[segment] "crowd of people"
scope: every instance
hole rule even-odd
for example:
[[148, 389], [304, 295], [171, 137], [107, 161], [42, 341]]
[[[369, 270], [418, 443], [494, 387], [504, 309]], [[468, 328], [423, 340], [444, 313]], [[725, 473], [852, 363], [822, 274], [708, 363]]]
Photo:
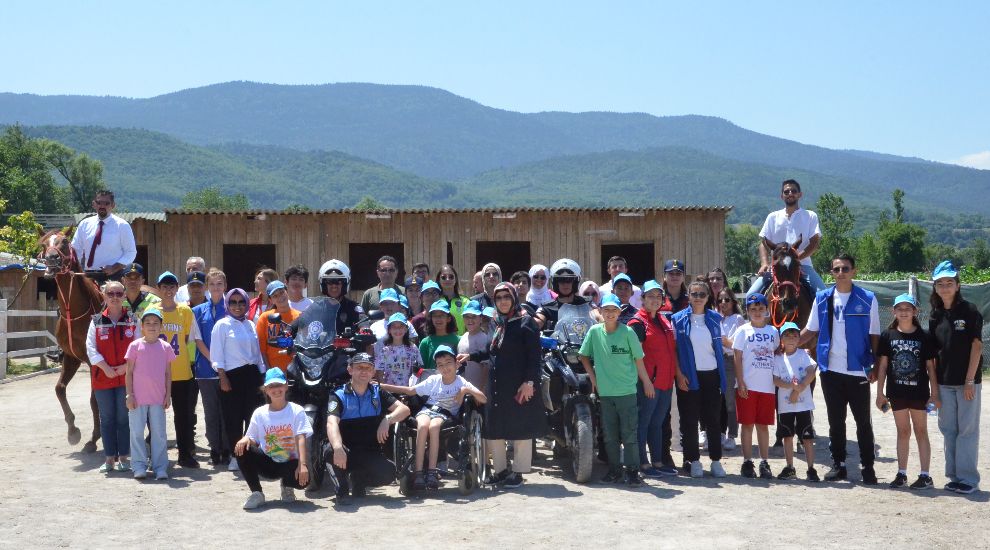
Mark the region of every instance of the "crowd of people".
[[[417, 428], [415, 488], [438, 488], [443, 469], [436, 439], [440, 424], [455, 415], [464, 397], [470, 394], [483, 410], [483, 435], [493, 474], [485, 481], [509, 489], [521, 486], [531, 467], [534, 441], [547, 434], [547, 417], [540, 388], [543, 383], [541, 334], [554, 330], [562, 305], [581, 307], [596, 323], [581, 343], [580, 358], [598, 396], [608, 469], [604, 482], [640, 486], [644, 479], [672, 475], [705, 476], [700, 452], [706, 449], [711, 477], [725, 477], [722, 454], [741, 445], [743, 477], [795, 479], [794, 438], [803, 444], [808, 481], [820, 481], [814, 458], [814, 390], [820, 386], [825, 401], [832, 466], [823, 476], [826, 481], [846, 480], [846, 415], [853, 413], [863, 484], [877, 484], [871, 407], [892, 411], [897, 430], [897, 471], [891, 487], [907, 486], [911, 435], [915, 436], [919, 469], [913, 490], [933, 487], [926, 419], [935, 410], [944, 440], [946, 490], [967, 494], [977, 489], [983, 318], [976, 307], [963, 299], [957, 267], [944, 261], [933, 271], [932, 313], [927, 329], [918, 322], [919, 303], [909, 293], [898, 297], [892, 305], [895, 321], [881, 328], [878, 301], [871, 291], [855, 284], [856, 260], [843, 252], [830, 261], [833, 285], [827, 287], [808, 262], [821, 237], [815, 214], [799, 208], [800, 184], [790, 179], [781, 186], [785, 208], [769, 215], [761, 233], [762, 274], [769, 270], [769, 250], [775, 242], [796, 245], [808, 284], [817, 290], [807, 324], [773, 326], [760, 284], [738, 301], [723, 270], [716, 267], [692, 279], [680, 258], [665, 261], [662, 279], [633, 284], [625, 258], [609, 258], [607, 282], [586, 281], [577, 262], [565, 258], [506, 276], [491, 262], [473, 276], [471, 292], [463, 292], [454, 266], [444, 264], [434, 273], [426, 262], [414, 264], [401, 282], [397, 260], [386, 255], [375, 264], [379, 283], [350, 300], [351, 269], [342, 260], [329, 260], [318, 269], [321, 297], [306, 297], [309, 269], [295, 264], [280, 275], [270, 268], [255, 272], [253, 292], [227, 286], [227, 274], [198, 257], [188, 258], [184, 278], [166, 270], [149, 281], [128, 247], [126, 222], [112, 214], [113, 195], [103, 191], [94, 202], [97, 215], [82, 222], [73, 245], [82, 264], [105, 272], [105, 309], [91, 321], [87, 342], [106, 456], [100, 472], [131, 472], [136, 479], [169, 477], [165, 437], [166, 410], [172, 408], [179, 468], [200, 468], [195, 442], [197, 402], [201, 396], [210, 464], [241, 472], [251, 491], [245, 509], [265, 503], [259, 477], [282, 479], [282, 500], [293, 500], [294, 489], [306, 487], [310, 477], [306, 438], [325, 429], [340, 499], [363, 496], [367, 488], [395, 482], [395, 469], [382, 449], [393, 425], [414, 414]], [[377, 342], [349, 359], [350, 381], [330, 395], [327, 426], [313, 426], [300, 406], [287, 400], [287, 376], [293, 357], [269, 345], [273, 336], [290, 333], [295, 319], [318, 299], [338, 302], [337, 332], [357, 326], [369, 311], [381, 311], [384, 317], [370, 326]], [[768, 460], [772, 425], [785, 450], [785, 465], [775, 477]], [[426, 400], [421, 409], [411, 411], [396, 394], [416, 394]], [[684, 459], [678, 469], [671, 452], [676, 432]], [[156, 293], [143, 291], [145, 282], [154, 282]]]

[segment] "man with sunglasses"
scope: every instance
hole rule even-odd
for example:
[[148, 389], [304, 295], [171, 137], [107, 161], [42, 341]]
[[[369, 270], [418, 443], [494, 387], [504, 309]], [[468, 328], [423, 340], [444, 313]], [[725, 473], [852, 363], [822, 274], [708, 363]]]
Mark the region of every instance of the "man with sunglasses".
[[404, 295], [405, 289], [396, 283], [398, 272], [398, 264], [395, 258], [386, 254], [378, 260], [376, 270], [379, 281], [379, 284], [366, 290], [362, 296], [360, 306], [364, 312], [368, 312], [380, 309], [379, 302], [380, 295], [383, 290], [390, 288], [394, 289], [399, 295]]
[[798, 251], [798, 258], [801, 264], [804, 282], [816, 292], [826, 289], [824, 282], [814, 269], [811, 258], [819, 246], [821, 235], [817, 214], [812, 211], [800, 208], [799, 201], [802, 196], [801, 186], [796, 180], [788, 179], [782, 183], [780, 196], [786, 208], [769, 213], [759, 234], [760, 240], [758, 248], [761, 262], [756, 278], [747, 293], [747, 297], [764, 291], [770, 271], [772, 249], [769, 244], [789, 243], [793, 244], [801, 241]]
[[841, 253], [832, 260], [831, 269], [836, 285], [816, 294], [814, 306], [807, 324], [801, 335], [801, 344], [817, 337], [817, 357], [829, 424], [830, 449], [834, 465], [825, 476], [826, 481], [846, 480], [847, 476], [846, 459], [846, 410], [850, 409], [856, 423], [863, 483], [869, 485], [878, 484], [874, 468], [875, 457], [874, 440], [871, 418], [871, 397], [870, 384], [877, 379], [872, 369], [879, 341], [880, 329], [878, 303], [874, 293], [853, 284], [856, 273], [855, 260], [850, 254]]
[[128, 223], [121, 218], [112, 214], [115, 204], [113, 191], [104, 189], [97, 192], [92, 204], [96, 214], [83, 219], [79, 224], [73, 237], [72, 246], [82, 269], [87, 272], [102, 272], [102, 276], [95, 277], [101, 281], [106, 279], [119, 280], [124, 267], [134, 262], [136, 255], [136, 246], [132, 230]]

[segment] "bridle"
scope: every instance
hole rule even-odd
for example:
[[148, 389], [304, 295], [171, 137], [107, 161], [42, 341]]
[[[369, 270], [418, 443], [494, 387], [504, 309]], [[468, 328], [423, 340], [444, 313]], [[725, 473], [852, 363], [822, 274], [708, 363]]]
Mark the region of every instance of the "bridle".
[[[793, 289], [793, 299], [799, 302], [801, 295], [801, 285], [796, 281], [792, 275], [790, 280], [781, 280], [778, 276], [777, 262], [775, 261], [771, 269], [772, 283], [773, 290], [770, 294], [768, 302], [771, 323], [774, 327], [779, 329], [784, 323], [796, 321], [799, 314], [799, 308], [795, 307], [789, 314], [783, 314], [778, 320], [778, 313], [784, 309], [782, 291], [785, 288], [789, 287]], [[796, 262], [796, 266], [799, 281], [800, 265], [792, 255], [792, 261]], [[792, 274], [795, 270], [795, 268], [790, 268]], [[791, 250], [790, 246], [787, 251]]]
[[[78, 264], [75, 252], [71, 245], [67, 246], [68, 252], [62, 250], [66, 243], [67, 239], [64, 235], [60, 245], [47, 244], [41, 254], [39, 259], [45, 262], [46, 268], [46, 277], [55, 278], [59, 304], [59, 317], [66, 323], [69, 351], [72, 356], [78, 357], [74, 348], [72, 323], [99, 312], [95, 310], [91, 301], [88, 306], [81, 314], [73, 317], [71, 310], [71, 298], [77, 274], [73, 270], [73, 266]], [[68, 293], [58, 281], [60, 277], [64, 278], [67, 274], [69, 278]], [[48, 236], [53, 237], [58, 234]]]

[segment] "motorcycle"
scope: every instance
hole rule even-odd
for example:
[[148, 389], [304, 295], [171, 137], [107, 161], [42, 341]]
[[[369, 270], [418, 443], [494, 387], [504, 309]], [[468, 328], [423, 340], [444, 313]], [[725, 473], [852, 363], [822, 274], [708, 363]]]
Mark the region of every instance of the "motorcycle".
[[599, 402], [593, 390], [590, 378], [579, 358], [579, 350], [586, 334], [595, 322], [591, 316], [590, 304], [579, 305], [565, 304], [560, 307], [557, 324], [551, 334], [541, 337], [541, 344], [544, 350], [542, 390], [550, 428], [550, 436], [554, 458], [564, 462], [574, 474], [576, 482], [583, 483], [590, 479], [600, 430], [600, 419]]

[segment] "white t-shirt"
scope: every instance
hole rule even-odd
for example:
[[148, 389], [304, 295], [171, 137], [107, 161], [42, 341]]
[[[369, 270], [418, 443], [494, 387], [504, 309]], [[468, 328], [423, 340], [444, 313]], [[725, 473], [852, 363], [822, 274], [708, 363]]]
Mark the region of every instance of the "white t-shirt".
[[[805, 349], [799, 348], [793, 354], [789, 355], [783, 353], [775, 356], [775, 363], [773, 372], [774, 376], [786, 382], [802, 383], [809, 370], [817, 368], [817, 364], [810, 356]], [[790, 399], [791, 390], [780, 388], [778, 392], [778, 413], [810, 411], [815, 408], [811, 390], [809, 385], [799, 395], [798, 403], [791, 404]]]
[[290, 300], [290, 307], [300, 312], [304, 311], [313, 304], [313, 300], [307, 297], [303, 297], [303, 299], [299, 301], [294, 301]]
[[[836, 291], [833, 295], [834, 318], [832, 325], [830, 347], [828, 361], [828, 371], [833, 372], [863, 377], [867, 376], [865, 371], [848, 371], [847, 346], [845, 331], [845, 310], [852, 293], [844, 293]], [[869, 312], [870, 317], [869, 330], [869, 335], [880, 335], [880, 327], [878, 303], [874, 295]], [[808, 331], [820, 332], [818, 317], [813, 309], [806, 327]], [[865, 309], [862, 304], [857, 304], [852, 307], [858, 314], [862, 314], [860, 310]]]
[[[633, 285], [633, 293], [629, 302], [632, 306], [638, 309], [642, 309], [642, 291], [639, 286]], [[599, 286], [599, 295], [602, 296], [613, 293], [612, 288], [612, 281], [610, 280]]]
[[[785, 209], [772, 212], [768, 215], [759, 233], [760, 237], [765, 238], [775, 243], [787, 242], [793, 244], [801, 238], [801, 244], [798, 248], [798, 252], [803, 252], [807, 247], [812, 237], [821, 234], [817, 214], [812, 211], [799, 208], [789, 217]], [[801, 264], [808, 265], [813, 264], [810, 256], [801, 260]]]
[[296, 446], [296, 435], [303, 434], [308, 437], [313, 434], [313, 429], [303, 407], [293, 402], [288, 402], [284, 408], [278, 411], [270, 411], [270, 405], [259, 406], [253, 413], [246, 435], [258, 443], [261, 450], [275, 462], [283, 463], [293, 459], [298, 459], [298, 450]]
[[690, 337], [697, 371], [712, 371], [717, 370], [717, 361], [712, 344], [712, 336], [710, 331], [705, 323], [705, 314], [691, 314], [691, 328]]
[[[721, 321], [722, 335], [731, 341], [733, 338], [738, 327], [745, 323], [745, 319], [739, 314], [733, 313]], [[732, 348], [723, 345], [723, 350], [724, 354], [732, 355]]]
[[774, 363], [774, 355], [779, 343], [778, 331], [773, 327], [769, 325], [758, 328], [754, 327], [749, 323], [745, 323], [736, 330], [733, 340], [733, 349], [742, 351], [743, 365], [743, 380], [749, 390], [764, 393], [774, 393], [773, 375]]
[[188, 290], [188, 284], [180, 286], [174, 298], [177, 303], [184, 303], [188, 304], [190, 298]]
[[464, 387], [475, 388], [472, 384], [459, 375], [455, 377], [454, 381], [449, 384], [444, 384], [442, 380], [442, 375], [438, 374], [434, 374], [413, 386], [418, 395], [427, 397], [427, 406], [438, 405], [456, 416], [461, 406], [461, 402], [457, 401], [456, 397], [459, 391]]

